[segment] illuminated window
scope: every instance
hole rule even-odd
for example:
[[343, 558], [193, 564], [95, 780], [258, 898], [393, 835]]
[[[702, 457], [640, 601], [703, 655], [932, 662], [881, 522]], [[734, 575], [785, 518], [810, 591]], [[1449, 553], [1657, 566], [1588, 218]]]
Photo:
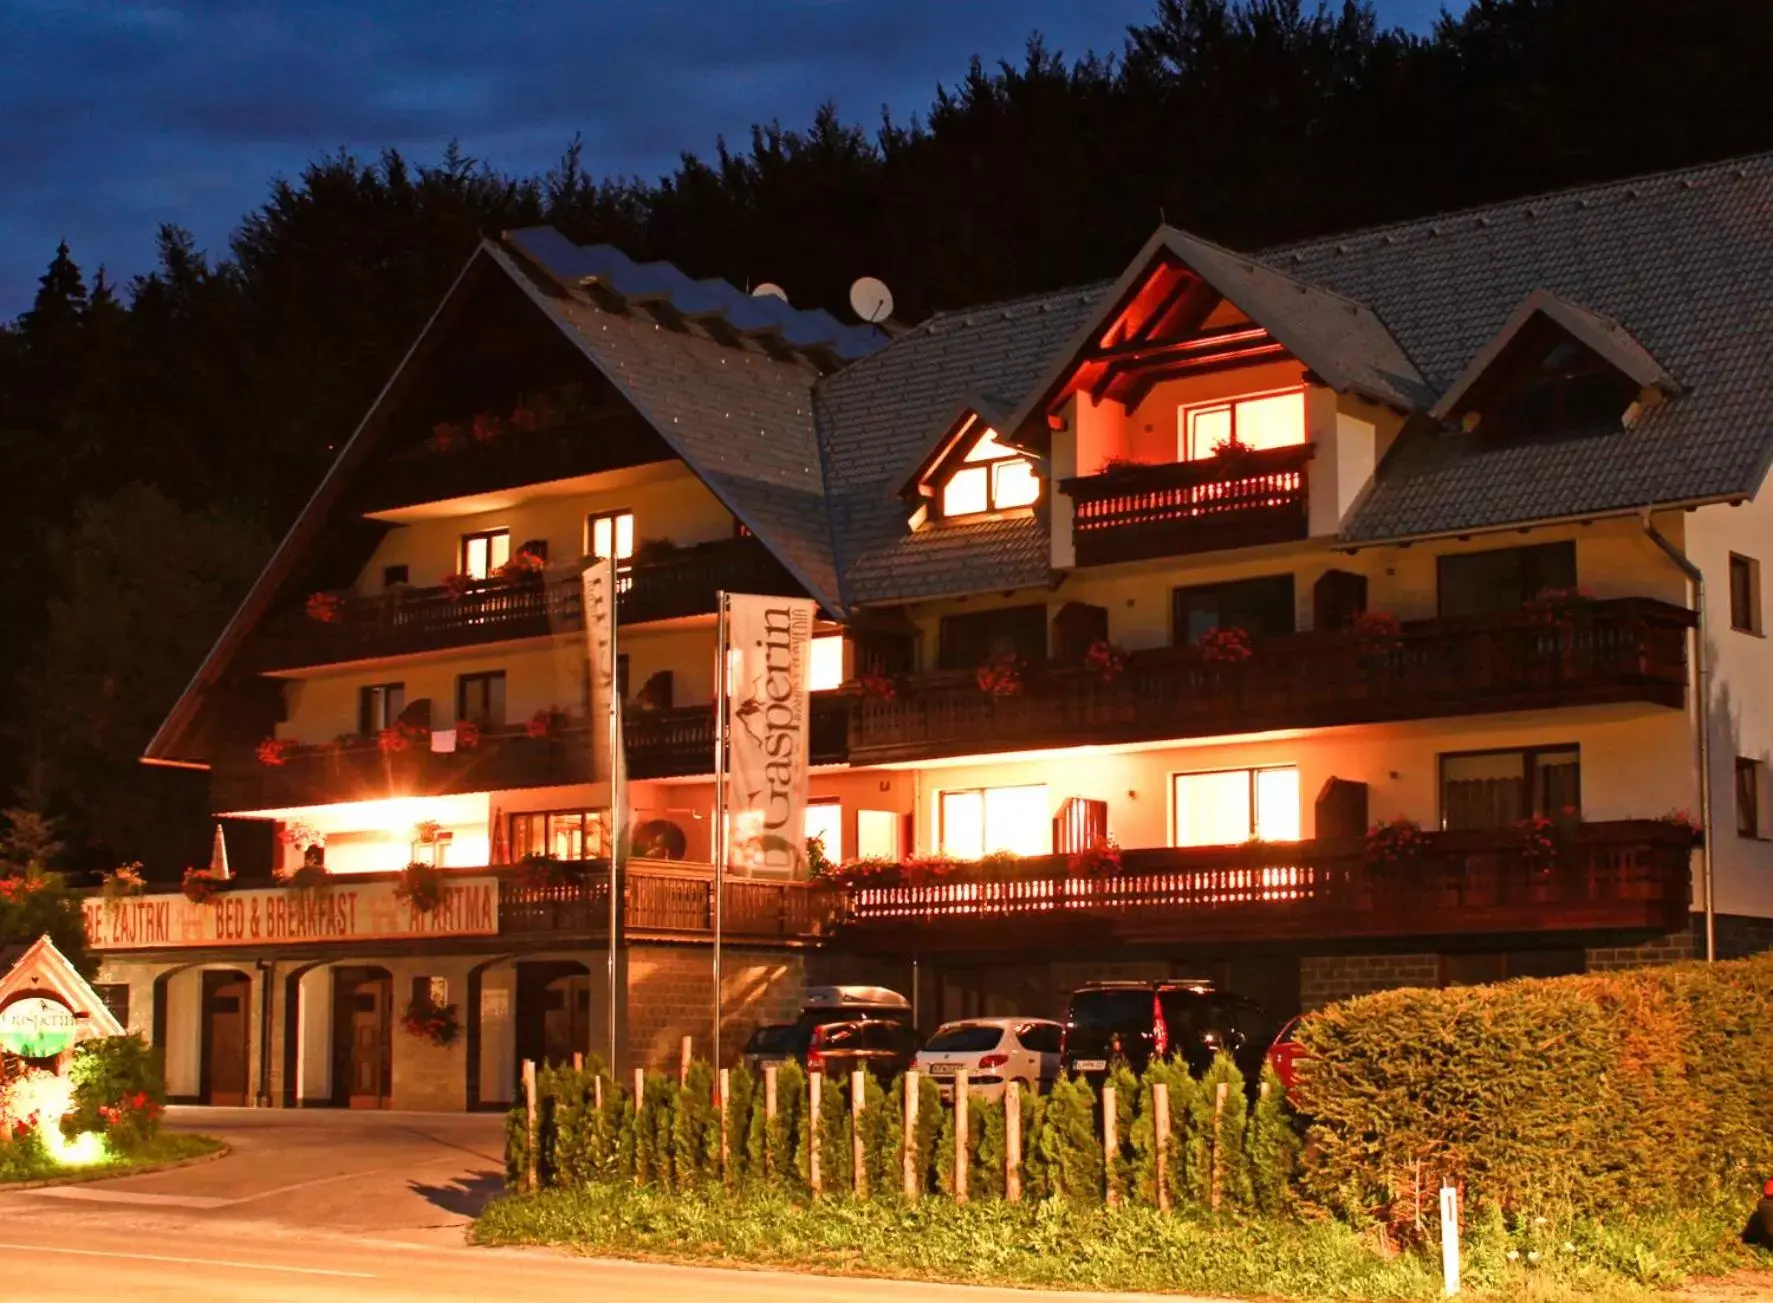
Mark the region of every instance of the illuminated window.
[[587, 516], [586, 543], [588, 555], [598, 558], [614, 559], [618, 593], [628, 592], [633, 582], [631, 574], [635, 549], [634, 516], [630, 510]]
[[844, 640], [841, 634], [814, 637], [811, 643], [811, 652], [809, 672], [809, 690], [816, 691], [835, 689], [842, 684], [844, 677]]
[[1305, 443], [1305, 399], [1303, 389], [1286, 392], [1179, 409], [1179, 460], [1197, 460], [1213, 456], [1217, 445], [1234, 442], [1255, 451]]
[[1040, 482], [1029, 459], [999, 442], [994, 431], [987, 430], [966, 455], [962, 466], [951, 474], [942, 487], [941, 510], [944, 517], [955, 517], [1029, 506], [1039, 499]]
[[843, 827], [842, 805], [837, 801], [813, 801], [805, 807], [804, 834], [807, 839], [817, 838], [822, 842], [824, 855], [835, 865], [844, 859], [842, 831]]
[[464, 535], [461, 546], [461, 572], [473, 579], [487, 579], [508, 562], [510, 554], [510, 538], [508, 530], [496, 530]]
[[606, 857], [608, 853], [603, 812], [592, 810], [513, 813], [509, 818], [509, 836], [508, 859], [517, 864], [528, 854], [546, 854], [565, 862]]
[[859, 810], [857, 814], [857, 853], [859, 857], [868, 858], [875, 857], [896, 860], [902, 857], [903, 851], [901, 835], [904, 821], [901, 815], [889, 811]]
[[944, 791], [940, 795], [940, 848], [944, 853], [962, 859], [976, 859], [987, 853], [1007, 851], [1020, 855], [1049, 854], [1051, 829], [1046, 786], [1042, 785]]
[[1173, 775], [1174, 834], [1172, 843], [1178, 846], [1211, 846], [1240, 844], [1254, 837], [1272, 841], [1294, 841], [1300, 839], [1301, 829], [1298, 770], [1291, 766]]

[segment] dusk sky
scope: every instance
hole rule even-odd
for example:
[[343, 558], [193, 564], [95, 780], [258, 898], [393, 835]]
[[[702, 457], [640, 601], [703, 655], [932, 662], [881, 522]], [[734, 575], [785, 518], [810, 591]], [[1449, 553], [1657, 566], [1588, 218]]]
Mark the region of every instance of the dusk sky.
[[[970, 56], [1017, 59], [1032, 29], [1065, 54], [1118, 50], [1126, 25], [1148, 19], [1152, 0], [606, 0], [461, 3], [457, 0], [0, 0], [0, 262], [0, 321], [27, 307], [40, 274], [64, 236], [89, 279], [102, 263], [119, 283], [152, 266], [155, 231], [163, 221], [185, 226], [214, 257], [225, 254], [228, 234], [276, 175], [293, 176], [313, 157], [342, 147], [369, 158], [390, 144], [420, 161], [434, 161], [451, 139], [503, 171], [546, 169], [576, 132], [583, 133], [588, 171], [653, 177], [671, 169], [680, 151], [709, 154], [720, 134], [741, 143], [751, 123], [775, 119], [799, 128], [826, 99], [848, 120], [874, 125], [884, 104], [901, 120], [925, 109], [937, 84], [959, 78]], [[1432, 24], [1441, 0], [1378, 0], [1382, 20], [1422, 31]]]

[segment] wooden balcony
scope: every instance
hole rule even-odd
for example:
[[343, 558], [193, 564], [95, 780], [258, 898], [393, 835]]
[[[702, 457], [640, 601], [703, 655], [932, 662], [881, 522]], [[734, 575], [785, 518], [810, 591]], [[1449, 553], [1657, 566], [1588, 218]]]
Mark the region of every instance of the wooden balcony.
[[[556, 567], [537, 575], [475, 581], [459, 592], [440, 587], [402, 588], [382, 595], [344, 599], [332, 621], [321, 622], [297, 609], [269, 625], [261, 640], [258, 663], [262, 670], [284, 670], [583, 631], [581, 578], [576, 567]], [[805, 592], [758, 540], [746, 538], [695, 545], [666, 558], [633, 565], [617, 603], [621, 622], [630, 625], [713, 613], [716, 591], [727, 590], [790, 596]]]
[[[341, 745], [301, 746], [287, 753], [281, 765], [264, 765], [249, 757], [216, 767], [212, 774], [211, 805], [222, 811], [278, 809], [384, 798], [580, 784], [591, 782], [590, 730], [585, 720], [571, 720], [549, 736], [531, 736], [523, 726], [484, 733], [475, 747], [450, 753], [434, 753], [422, 744], [385, 752], [373, 740]], [[634, 779], [710, 774], [713, 768], [714, 725], [711, 705], [631, 712], [625, 718], [627, 773]], [[843, 763], [846, 753], [846, 700], [823, 694], [813, 697], [812, 762], [819, 765]]]
[[847, 890], [837, 945], [876, 952], [975, 952], [1143, 943], [1219, 943], [1528, 935], [1601, 930], [1618, 933], [1666, 933], [1686, 926], [1690, 898], [1689, 865], [1693, 836], [1684, 829], [1652, 819], [1582, 825], [1570, 831], [1554, 864], [1532, 862], [1518, 830], [1425, 834], [1426, 853], [1413, 863], [1373, 864], [1360, 843], [1299, 843], [1124, 851], [1122, 872], [1099, 878], [1069, 876], [1064, 856], [1029, 859], [990, 879]]
[[1681, 708], [1686, 684], [1685, 644], [1692, 613], [1651, 599], [1627, 598], [1596, 602], [1567, 627], [1546, 626], [1525, 612], [1496, 617], [1418, 621], [1404, 624], [1396, 637], [1376, 642], [1351, 632], [1307, 633], [1256, 642], [1249, 660], [1213, 663], [1192, 647], [1135, 654], [1112, 683], [1077, 666], [1029, 671], [1021, 695], [992, 698], [981, 692], [971, 672], [924, 676], [902, 684], [893, 699], [858, 698], [851, 722], [849, 760], [864, 763], [1078, 745], [1145, 741], [1617, 702], [1637, 702]]
[[1092, 476], [1064, 480], [1059, 487], [1073, 499], [1073, 539], [1077, 566], [1089, 566], [1305, 539], [1308, 533], [1308, 464], [1316, 450], [1309, 444], [1245, 453], [1231, 460], [1217, 457], [1185, 462], [1123, 467]]
[[[635, 859], [623, 866], [622, 935], [629, 940], [709, 940], [713, 930], [713, 882], [711, 866], [679, 862]], [[765, 944], [806, 943], [831, 933], [842, 900], [805, 882], [728, 878], [725, 885], [722, 915], [723, 939], [735, 943]], [[609, 926], [608, 864], [603, 861], [585, 864], [580, 881], [547, 887], [528, 886], [516, 875], [500, 879], [500, 936], [532, 938], [578, 938], [593, 942], [607, 938]]]

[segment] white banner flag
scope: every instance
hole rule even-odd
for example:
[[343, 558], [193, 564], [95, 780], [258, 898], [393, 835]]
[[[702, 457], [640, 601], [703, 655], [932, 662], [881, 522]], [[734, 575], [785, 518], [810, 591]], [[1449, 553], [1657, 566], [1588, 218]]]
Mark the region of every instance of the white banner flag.
[[817, 606], [811, 600], [732, 594], [728, 598], [728, 726], [729, 753], [727, 865], [732, 872], [781, 876], [802, 874], [805, 866], [804, 813], [807, 801], [811, 726], [809, 692], [810, 649]]
[[616, 694], [616, 586], [615, 563], [607, 557], [599, 557], [588, 565], [583, 576], [585, 621], [585, 654], [590, 663], [591, 684], [590, 715], [586, 721], [591, 731], [591, 782], [602, 782], [610, 777], [609, 728], [610, 705]]

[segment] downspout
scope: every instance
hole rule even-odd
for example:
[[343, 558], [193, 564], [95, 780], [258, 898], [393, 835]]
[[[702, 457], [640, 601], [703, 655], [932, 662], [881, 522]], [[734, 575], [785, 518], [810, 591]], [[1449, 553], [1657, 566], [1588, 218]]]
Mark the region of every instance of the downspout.
[[1689, 582], [1691, 607], [1696, 617], [1692, 635], [1695, 697], [1697, 763], [1699, 768], [1699, 808], [1702, 837], [1701, 854], [1701, 885], [1706, 963], [1716, 962], [1716, 950], [1713, 866], [1713, 831], [1709, 731], [1709, 679], [1705, 657], [1707, 642], [1707, 617], [1704, 596], [1704, 578], [1700, 569], [1654, 525], [1651, 506], [1642, 508], [1641, 523], [1646, 536], [1657, 545]]
[[272, 1026], [272, 981], [275, 965], [271, 962], [260, 958], [257, 962], [260, 995], [259, 1078], [255, 1105], [260, 1108], [268, 1108], [272, 1106], [270, 1082]]

